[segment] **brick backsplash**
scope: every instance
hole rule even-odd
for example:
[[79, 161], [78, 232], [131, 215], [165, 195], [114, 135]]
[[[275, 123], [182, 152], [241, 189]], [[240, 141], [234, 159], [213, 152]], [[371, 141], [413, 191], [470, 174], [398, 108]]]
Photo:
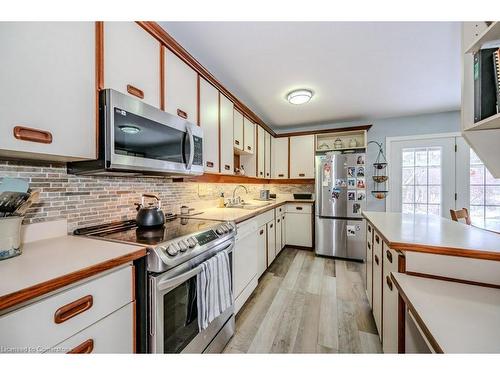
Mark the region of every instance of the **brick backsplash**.
[[[31, 189], [40, 191], [40, 201], [29, 210], [25, 217], [24, 224], [63, 219], [68, 219], [68, 233], [77, 228], [119, 220], [134, 218], [136, 213], [134, 203], [139, 202], [141, 194], [147, 192], [158, 194], [161, 200], [165, 212], [176, 212], [181, 204], [198, 204], [203, 201], [208, 204], [219, 196], [220, 192], [224, 192], [226, 197], [231, 194], [237, 184], [221, 184], [173, 182], [169, 179], [159, 178], [77, 176], [66, 174], [66, 163], [41, 162], [37, 161], [0, 160], [0, 177], [17, 177], [29, 181]], [[314, 185], [294, 185], [272, 184], [265, 186], [277, 194], [290, 194], [294, 192], [314, 192]], [[250, 197], [258, 197], [258, 192], [264, 185], [260, 184], [246, 184]]]

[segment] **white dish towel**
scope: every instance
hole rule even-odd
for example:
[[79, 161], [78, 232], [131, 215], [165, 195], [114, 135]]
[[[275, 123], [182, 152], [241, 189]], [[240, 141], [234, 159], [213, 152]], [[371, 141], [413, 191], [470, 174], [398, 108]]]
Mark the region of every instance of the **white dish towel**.
[[208, 327], [209, 324], [233, 304], [233, 296], [232, 292], [230, 266], [228, 252], [224, 250], [206, 261], [200, 265], [202, 269], [197, 276], [197, 297], [198, 323], [200, 331]]

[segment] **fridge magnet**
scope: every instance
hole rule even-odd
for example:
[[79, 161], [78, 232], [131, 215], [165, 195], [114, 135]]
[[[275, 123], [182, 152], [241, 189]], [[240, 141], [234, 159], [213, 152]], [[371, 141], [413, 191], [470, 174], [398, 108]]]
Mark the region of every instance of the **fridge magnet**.
[[364, 165], [365, 163], [365, 159], [364, 155], [359, 155], [357, 158], [357, 164], [360, 165]]
[[347, 195], [349, 201], [353, 201], [355, 200], [355, 196], [356, 192], [354, 191], [349, 191], [348, 190]]
[[355, 167], [348, 167], [347, 170], [347, 176], [350, 177], [355, 177]]
[[353, 206], [353, 214], [358, 214], [360, 213], [361, 205], [358, 203], [354, 203]]
[[345, 179], [337, 179], [335, 185], [337, 187], [345, 187], [347, 186], [346, 183]]
[[366, 199], [366, 195], [365, 191], [357, 191], [357, 200], [360, 201], [364, 200]]
[[353, 225], [348, 225], [346, 226], [347, 230], [347, 236], [355, 236], [356, 232], [355, 234], [355, 226]]
[[359, 178], [357, 179], [357, 183], [356, 187], [359, 189], [365, 189], [365, 179], [363, 178]]
[[329, 186], [331, 179], [331, 169], [329, 164], [324, 164], [323, 171], [323, 186]]
[[355, 188], [356, 186], [356, 179], [354, 178], [348, 178], [347, 181], [347, 187], [350, 188]]
[[365, 176], [364, 171], [364, 167], [358, 167], [357, 169], [356, 176], [359, 177], [363, 177]]
[[340, 190], [338, 189], [333, 189], [331, 192], [331, 198], [332, 200], [339, 199], [340, 195]]

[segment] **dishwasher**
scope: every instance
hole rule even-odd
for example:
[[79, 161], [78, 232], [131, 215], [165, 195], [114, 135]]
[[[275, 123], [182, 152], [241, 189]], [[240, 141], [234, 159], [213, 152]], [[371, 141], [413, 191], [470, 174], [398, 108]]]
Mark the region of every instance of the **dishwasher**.
[[257, 270], [258, 248], [257, 250], [258, 230], [258, 226], [256, 220], [249, 220], [248, 222], [244, 222], [237, 225], [237, 234], [235, 240], [235, 245], [233, 253], [233, 288], [235, 299], [235, 315], [246, 301], [256, 287], [258, 282]]

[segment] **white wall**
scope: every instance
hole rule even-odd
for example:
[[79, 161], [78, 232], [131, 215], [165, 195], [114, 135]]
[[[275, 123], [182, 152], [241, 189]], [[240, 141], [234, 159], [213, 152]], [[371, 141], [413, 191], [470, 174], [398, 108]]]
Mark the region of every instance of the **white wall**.
[[[377, 119], [365, 121], [356, 121], [288, 128], [284, 128], [274, 129], [278, 132], [284, 132], [310, 130], [318, 130], [330, 128], [337, 128], [367, 124], [373, 125], [368, 132], [368, 141], [373, 141], [382, 142], [385, 150], [386, 137], [453, 132], [460, 132], [460, 111], [447, 112], [383, 119]], [[372, 168], [369, 167], [375, 160], [378, 151], [376, 145], [369, 145], [367, 152], [367, 181], [368, 185], [367, 194], [368, 198], [367, 205], [367, 210], [380, 211], [385, 211], [385, 200], [378, 200], [372, 197], [369, 192], [373, 189], [372, 180]]]

